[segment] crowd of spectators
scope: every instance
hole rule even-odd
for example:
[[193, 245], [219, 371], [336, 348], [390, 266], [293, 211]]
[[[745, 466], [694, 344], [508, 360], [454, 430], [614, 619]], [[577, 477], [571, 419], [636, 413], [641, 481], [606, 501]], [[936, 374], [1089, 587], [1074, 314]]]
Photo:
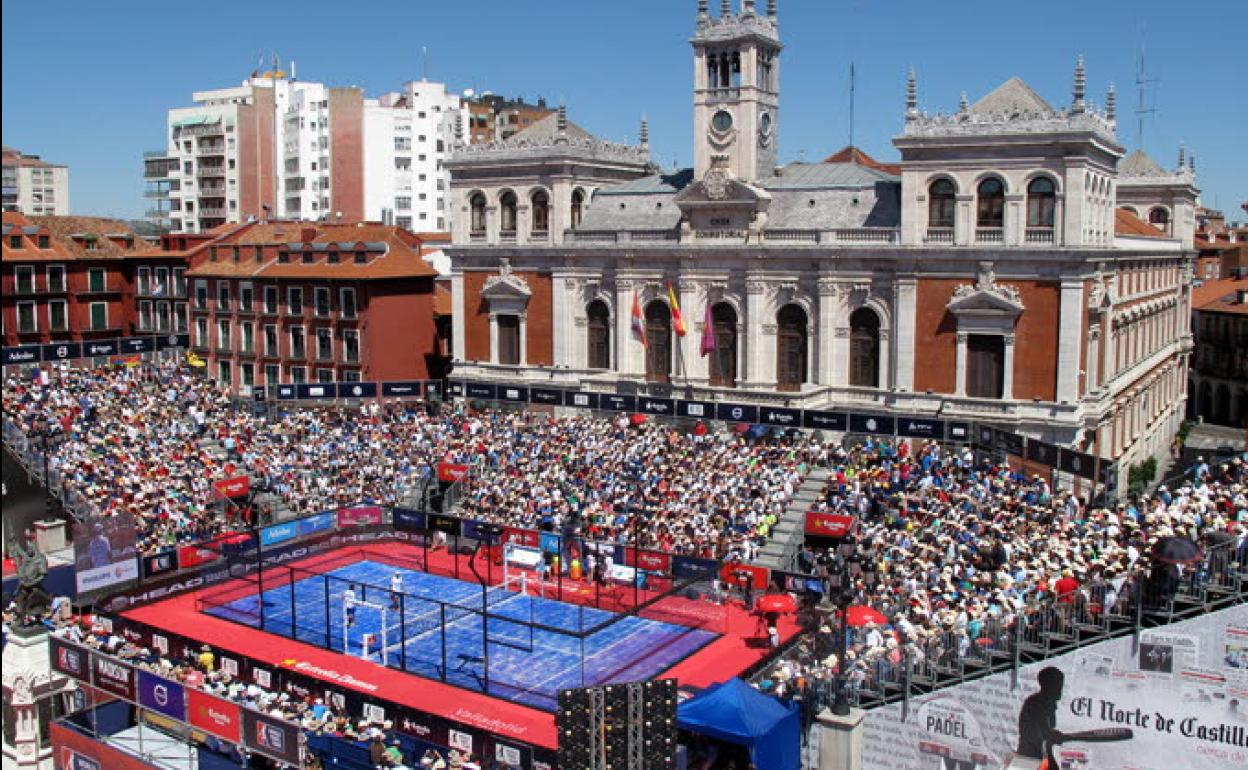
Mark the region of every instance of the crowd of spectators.
[[[835, 450], [829, 480], [817, 510], [852, 514], [859, 519], [855, 533], [831, 547], [802, 549], [798, 567], [819, 576], [826, 595], [850, 606], [866, 606], [881, 614], [880, 621], [845, 629], [829, 602], [806, 618], [811, 634], [761, 676], [762, 689], [802, 700], [842, 672], [851, 690], [899, 682], [903, 660], [912, 675], [935, 675], [968, 661], [983, 660], [1021, 640], [1042, 642], [1045, 633], [1069, 634], [1077, 623], [1095, 626], [1112, 617], [1128, 617], [1137, 603], [1158, 608], [1171, 598], [1182, 580], [1224, 578], [1229, 567], [1248, 564], [1248, 463], [1238, 456], [1212, 467], [1203, 460], [1180, 482], [1118, 504], [1098, 508], [1071, 491], [1054, 492], [1043, 478], [977, 459], [969, 450], [952, 452], [936, 443], [918, 444], [870, 441], [858, 448]], [[1190, 565], [1154, 560], [1151, 550], [1160, 538], [1183, 537], [1202, 547], [1206, 558]], [[848, 641], [843, 662], [838, 656], [842, 632]]]
[[[756, 554], [812, 464], [824, 462], [831, 448], [798, 436], [760, 437], [739, 432], [711, 433], [702, 425], [687, 432], [657, 423], [584, 416], [559, 417], [458, 407], [429, 410], [422, 403], [371, 402], [360, 408], [278, 408], [262, 413], [233, 404], [223, 388], [187, 367], [170, 362], [85, 369], [54, 365], [35, 378], [24, 372], [6, 378], [3, 398], [7, 427], [27, 437], [49, 435], [51, 470], [67, 500], [81, 501], [88, 516], [127, 513], [136, 518], [140, 554], [198, 541], [251, 523], [252, 511], [224, 504], [211, 483], [236, 474], [248, 474], [259, 489], [272, 493], [280, 512], [290, 517], [355, 504], [393, 505], [425, 493], [439, 462], [472, 466], [460, 498], [463, 515], [506, 525], [579, 533], [597, 540], [630, 543], [636, 535], [644, 548], [747, 560]], [[265, 510], [255, 512], [260, 524], [268, 523]], [[634, 532], [634, 516], [647, 524]]]
[[[444, 753], [430, 748], [416, 755], [404, 747], [391, 722], [351, 717], [331, 700], [309, 693], [273, 689], [246, 682], [223, 669], [209, 644], [181, 655], [168, 654], [139, 645], [111, 631], [107, 620], [64, 613], [51, 616], [46, 620], [54, 635], [106, 653], [149, 672], [299, 726], [310, 738], [321, 736], [354, 742], [367, 749], [371, 766], [376, 769], [473, 770], [480, 767], [468, 753], [456, 750]], [[211, 748], [228, 755], [244, 757], [245, 749], [213, 739]], [[321, 763], [314, 753], [310, 752], [307, 770], [316, 770]]]

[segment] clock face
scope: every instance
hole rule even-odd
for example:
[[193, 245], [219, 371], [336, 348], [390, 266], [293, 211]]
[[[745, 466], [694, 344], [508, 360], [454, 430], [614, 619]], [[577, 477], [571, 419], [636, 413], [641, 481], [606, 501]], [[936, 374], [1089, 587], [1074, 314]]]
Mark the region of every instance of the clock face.
[[720, 133], [725, 133], [731, 129], [733, 125], [733, 118], [731, 114], [724, 110], [720, 110], [713, 115], [711, 123], [713, 130]]

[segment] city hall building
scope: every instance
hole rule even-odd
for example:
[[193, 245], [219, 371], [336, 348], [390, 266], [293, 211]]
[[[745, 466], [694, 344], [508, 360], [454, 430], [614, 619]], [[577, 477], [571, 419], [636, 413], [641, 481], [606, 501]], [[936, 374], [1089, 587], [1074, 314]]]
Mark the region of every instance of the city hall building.
[[1076, 67], [1070, 104], [1056, 108], [1015, 77], [973, 103], [964, 96], [949, 113], [921, 110], [917, 78], [909, 76], [894, 165], [878, 162], [851, 147], [821, 162], [779, 165], [781, 44], [775, 2], [712, 13], [699, 1], [693, 38], [694, 168], [662, 172], [650, 163], [645, 122], [636, 147], [603, 142], [576, 126], [563, 109], [506, 140], [458, 147], [449, 161], [453, 215], [452, 284], [455, 377], [617, 393], [814, 408], [844, 408], [987, 422], [1129, 464], [1167, 447], [1183, 415], [1190, 339], [1190, 263], [1197, 195], [1190, 166], [1167, 172], [1138, 151], [1129, 158], [1116, 137], [1113, 92], [1099, 108], [1088, 99], [1082, 60]]

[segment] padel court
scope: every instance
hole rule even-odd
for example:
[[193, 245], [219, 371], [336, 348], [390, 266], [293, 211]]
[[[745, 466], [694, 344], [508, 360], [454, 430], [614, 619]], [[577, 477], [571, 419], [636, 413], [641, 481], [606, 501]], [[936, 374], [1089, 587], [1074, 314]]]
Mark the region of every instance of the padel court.
[[[385, 547], [338, 549], [289, 567], [266, 568], [263, 574], [209, 591], [198, 599], [197, 608], [208, 615], [438, 681], [547, 710], [554, 710], [559, 689], [647, 679], [662, 673], [718, 638], [716, 631], [642, 616], [642, 612], [618, 612], [554, 598], [551, 585], [527, 569], [504, 570], [493, 584], [429, 573], [418, 551], [404, 554]], [[616, 585], [610, 590], [627, 592], [629, 587]]]

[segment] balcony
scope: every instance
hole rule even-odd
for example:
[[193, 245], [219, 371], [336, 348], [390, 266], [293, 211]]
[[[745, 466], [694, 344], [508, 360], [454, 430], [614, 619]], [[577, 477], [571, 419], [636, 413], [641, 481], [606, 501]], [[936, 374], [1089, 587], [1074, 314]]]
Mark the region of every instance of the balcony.
[[976, 243], [981, 244], [1000, 245], [1004, 243], [1004, 228], [998, 227], [978, 227], [976, 230]]
[[927, 229], [924, 239], [924, 243], [942, 245], [952, 245], [954, 241], [955, 232], [954, 228], [948, 227], [933, 227]]
[[196, 147], [196, 155], [200, 157], [211, 156], [224, 156], [226, 151], [225, 143], [213, 143], [211, 144], [201, 144]]
[[200, 185], [198, 192], [198, 197], [223, 197], [226, 192], [226, 185]]
[[224, 178], [226, 174], [226, 169], [224, 165], [218, 166], [199, 166], [195, 172], [196, 177], [201, 178]]
[[1025, 230], [1025, 243], [1028, 245], [1052, 245], [1055, 241], [1055, 235], [1054, 228], [1049, 227], [1034, 228], [1030, 227]]
[[188, 125], [175, 128], [175, 136], [178, 138], [189, 137], [212, 136], [222, 135], [225, 133], [222, 125], [220, 121], [196, 125]]
[[222, 207], [200, 207], [198, 214], [200, 218], [225, 218], [227, 215], [227, 210]]

